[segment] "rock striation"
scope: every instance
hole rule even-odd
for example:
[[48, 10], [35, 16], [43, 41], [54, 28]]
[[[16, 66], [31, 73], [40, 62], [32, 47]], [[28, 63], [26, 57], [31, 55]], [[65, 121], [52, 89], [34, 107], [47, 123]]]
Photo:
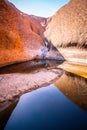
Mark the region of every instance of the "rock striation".
[[74, 46], [74, 45], [81, 46], [86, 46], [87, 44], [87, 0], [71, 0], [68, 4], [59, 9], [50, 19], [48, 23], [47, 29], [46, 30], [45, 35], [49, 41], [50, 40], [55, 46], [61, 47], [60, 46], [64, 47], [67, 46], [71, 46], [69, 45]]
[[79, 58], [80, 60], [81, 58], [80, 62], [83, 62], [83, 59], [87, 59], [87, 50], [86, 52], [87, 44], [87, 0], [70, 0], [70, 2], [58, 10], [53, 16], [49, 18], [46, 29], [45, 33], [44, 33], [47, 40], [51, 42], [54, 46], [58, 48], [58, 49], [64, 57], [65, 59], [69, 60], [73, 58], [78, 58], [75, 60], [76, 59], [72, 59], [75, 61]]

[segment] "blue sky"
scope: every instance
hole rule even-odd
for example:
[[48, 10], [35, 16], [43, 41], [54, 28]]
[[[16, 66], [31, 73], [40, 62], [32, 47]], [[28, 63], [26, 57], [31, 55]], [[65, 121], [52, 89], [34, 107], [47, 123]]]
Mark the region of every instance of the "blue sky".
[[51, 16], [61, 7], [70, 1], [71, 0], [8, 0], [11, 2], [20, 10], [23, 12], [30, 14], [37, 15], [38, 16], [47, 17]]

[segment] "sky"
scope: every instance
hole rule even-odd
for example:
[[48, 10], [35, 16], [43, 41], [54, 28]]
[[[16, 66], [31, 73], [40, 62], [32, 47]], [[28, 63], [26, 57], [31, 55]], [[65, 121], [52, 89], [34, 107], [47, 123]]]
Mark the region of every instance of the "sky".
[[56, 11], [61, 7], [69, 2], [71, 0], [9, 0], [10, 2], [14, 4], [17, 8], [23, 12], [24, 12], [31, 15], [32, 14], [33, 15], [45, 17], [49, 17], [53, 15], [53, 13], [54, 15]]

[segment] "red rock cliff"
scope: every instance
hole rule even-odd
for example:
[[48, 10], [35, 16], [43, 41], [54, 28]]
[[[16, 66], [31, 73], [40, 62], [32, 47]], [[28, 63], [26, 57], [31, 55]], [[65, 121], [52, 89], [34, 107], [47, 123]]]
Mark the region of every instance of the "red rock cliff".
[[41, 50], [44, 46], [43, 40], [42, 37], [44, 29], [42, 27], [38, 21], [31, 16], [28, 17], [21, 12], [12, 4], [6, 0], [0, 0], [0, 66], [5, 65], [11, 63], [23, 61], [35, 58], [35, 57], [39, 57], [41, 54], [42, 53]]

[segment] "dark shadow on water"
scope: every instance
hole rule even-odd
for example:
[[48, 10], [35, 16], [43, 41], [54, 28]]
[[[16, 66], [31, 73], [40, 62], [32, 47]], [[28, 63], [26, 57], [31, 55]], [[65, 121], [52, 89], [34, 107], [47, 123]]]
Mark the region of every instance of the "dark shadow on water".
[[11, 65], [9, 65], [5, 67], [0, 68], [0, 74], [4, 74], [17, 73], [17, 72], [20, 73], [27, 73], [35, 71], [33, 70], [38, 70], [38, 69], [46, 67], [44, 68], [48, 67], [61, 65], [60, 64], [64, 61], [53, 60], [49, 60], [41, 59], [43, 60], [38, 60], [28, 61], [23, 63], [19, 63]]
[[7, 109], [1, 112], [0, 113], [0, 130], [3, 130], [11, 114], [13, 110], [16, 106], [18, 102], [17, 100], [17, 102], [13, 102]]

